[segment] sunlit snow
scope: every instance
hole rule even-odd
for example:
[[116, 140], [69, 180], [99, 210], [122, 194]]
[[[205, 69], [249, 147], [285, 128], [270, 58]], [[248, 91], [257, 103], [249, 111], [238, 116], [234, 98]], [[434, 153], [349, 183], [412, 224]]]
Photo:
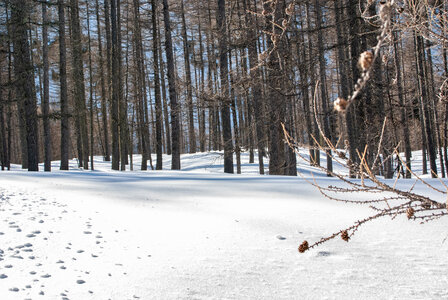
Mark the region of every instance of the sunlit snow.
[[[439, 299], [448, 297], [448, 220], [442, 219], [422, 226], [403, 217], [374, 221], [362, 227], [349, 243], [336, 239], [303, 254], [298, 253], [297, 247], [305, 239], [312, 242], [339, 230], [372, 212], [366, 207], [339, 203], [323, 198], [316, 189], [300, 177], [258, 176], [258, 164], [248, 164], [248, 155], [243, 153], [243, 175], [223, 174], [222, 156], [219, 152], [182, 155], [182, 171], [137, 171], [140, 163], [137, 156], [133, 172], [110, 171], [110, 164], [97, 157], [95, 161], [95, 172], [76, 169], [76, 161], [71, 161], [71, 172], [58, 171], [59, 162], [54, 162], [52, 173], [28, 173], [15, 166], [11, 172], [0, 172], [0, 299], [294, 299]], [[322, 185], [338, 184], [337, 179], [327, 177], [320, 171], [314, 170], [300, 161], [297, 168], [309, 179], [314, 178]], [[415, 191], [428, 195], [439, 196], [418, 184]], [[399, 187], [410, 187], [415, 181], [399, 180]], [[170, 168], [170, 156], [165, 156], [164, 169]], [[440, 186], [438, 180], [427, 179], [432, 183]]]

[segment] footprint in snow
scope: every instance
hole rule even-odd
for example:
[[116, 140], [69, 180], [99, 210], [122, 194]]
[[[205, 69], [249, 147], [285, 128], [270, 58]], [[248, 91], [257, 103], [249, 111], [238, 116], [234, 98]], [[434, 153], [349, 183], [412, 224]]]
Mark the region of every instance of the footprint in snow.
[[80, 279], [81, 280], [77, 280], [76, 283], [79, 284], [83, 284], [86, 282], [84, 280]]
[[10, 288], [9, 291], [16, 292], [17, 292], [20, 290], [16, 287], [12, 288]]
[[286, 237], [279, 235], [277, 235], [276, 238], [280, 240], [286, 240]]
[[8, 277], [6, 274], [0, 274], [0, 279], [4, 279]]

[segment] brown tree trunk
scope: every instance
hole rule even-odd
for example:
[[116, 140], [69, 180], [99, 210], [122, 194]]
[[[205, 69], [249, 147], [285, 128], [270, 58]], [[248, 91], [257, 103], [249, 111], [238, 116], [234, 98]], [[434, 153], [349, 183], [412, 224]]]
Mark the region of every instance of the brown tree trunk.
[[87, 0], [86, 5], [87, 22], [88, 40], [88, 49], [89, 71], [89, 101], [90, 123], [89, 122], [90, 127], [90, 170], [94, 170], [94, 117], [94, 112], [93, 105], [94, 107], [93, 91], [94, 87], [93, 86], [93, 81], [92, 58], [91, 40], [90, 29], [90, 17], [88, 1]]
[[14, 50], [14, 67], [16, 94], [17, 101], [23, 103], [23, 110], [25, 122], [25, 127], [27, 150], [28, 171], [38, 171], [38, 127], [36, 101], [36, 97], [34, 89], [33, 67], [30, 60], [31, 54], [27, 33], [30, 8], [26, 0], [14, 0], [10, 1], [11, 7], [11, 16], [12, 38]]
[[[118, 94], [119, 116], [119, 136], [120, 162], [121, 160], [120, 168], [121, 172], [126, 170], [127, 155], [128, 143], [128, 135], [127, 112], [127, 105], [126, 100], [124, 96], [123, 81], [123, 71], [122, 54], [121, 47], [122, 43], [121, 26], [121, 0], [116, 0], [116, 4], [117, 40], [117, 47], [116, 51], [118, 67]], [[128, 23], [130, 18], [127, 18]], [[129, 6], [126, 7], [129, 9]]]
[[171, 26], [169, 13], [168, 0], [163, 0], [163, 10], [165, 29], [165, 50], [167, 59], [168, 75], [169, 93], [171, 108], [171, 123], [172, 121], [171, 129], [172, 137], [171, 135], [172, 149], [172, 164], [171, 168], [174, 170], [178, 170], [181, 168], [180, 155], [180, 119], [180, 108], [177, 101], [177, 96], [175, 78], [175, 73], [173, 53], [173, 46], [171, 34]]
[[43, 116], [44, 138], [44, 171], [51, 171], [51, 159], [52, 155], [51, 142], [51, 136], [49, 114], [49, 72], [48, 49], [48, 24], [47, 3], [42, 3], [42, 20], [43, 24], [42, 30], [43, 48], [42, 52], [43, 68], [43, 86], [42, 109]]
[[219, 49], [220, 75], [222, 95], [223, 99], [221, 103], [222, 132], [224, 147], [224, 173], [234, 173], [233, 158], [233, 147], [229, 103], [230, 105], [229, 84], [228, 77], [227, 46], [227, 30], [225, 6], [225, 0], [218, 0], [217, 25], [219, 36], [218, 38], [219, 42]]
[[61, 122], [61, 142], [60, 147], [61, 155], [61, 159], [60, 170], [69, 170], [69, 165], [68, 161], [69, 157], [70, 133], [69, 112], [68, 102], [67, 87], [67, 77], [66, 54], [65, 25], [65, 7], [64, 0], [58, 0], [59, 32], [59, 67], [60, 89]]
[[[323, 40], [323, 35], [322, 28], [318, 32], [318, 41], [319, 65], [320, 82], [321, 92], [321, 113], [323, 116], [323, 129], [326, 139], [331, 140], [330, 122], [330, 118], [328, 108], [328, 100], [326, 82], [326, 76], [327, 78], [326, 69], [325, 54]], [[332, 158], [331, 150], [328, 150], [329, 145], [324, 144], [326, 147], [327, 167], [327, 176], [331, 176], [331, 172], [333, 171]], [[321, 8], [319, 5], [318, 0], [315, 0], [316, 20], [316, 27], [321, 28], [322, 24], [322, 13]]]
[[162, 161], [163, 163], [162, 154], [162, 107], [160, 90], [159, 67], [159, 59], [158, 38], [159, 40], [157, 25], [157, 8], [155, 0], [151, 0], [152, 12], [152, 27], [153, 39], [154, 75], [155, 102], [156, 134], [156, 153], [157, 155], [156, 170], [162, 170]]
[[273, 7], [268, 3], [263, 3], [264, 10], [272, 13], [268, 14], [266, 18], [266, 31], [270, 33], [271, 37], [267, 40], [267, 47], [268, 51], [274, 50], [267, 59], [268, 76], [267, 80], [269, 105], [269, 154], [270, 158], [269, 163], [269, 175], [285, 175], [286, 157], [281, 124], [285, 122], [285, 106], [286, 100], [282, 92], [284, 87], [284, 64], [287, 55], [285, 51], [285, 38], [281, 37], [282, 31], [277, 24], [282, 24], [284, 1], [277, 1]]
[[[102, 122], [103, 128], [102, 128], [104, 143], [104, 151], [103, 155], [105, 161], [110, 161], [110, 152], [109, 137], [107, 103], [110, 95], [106, 91], [106, 86], [104, 70], [103, 45], [101, 32], [101, 28], [99, 8], [98, 0], [96, 0], [96, 13], [98, 45], [99, 65], [99, 70], [101, 94], [101, 106]], [[108, 19], [108, 12], [105, 12], [105, 14]], [[108, 77], [109, 70], [107, 74]], [[107, 3], [108, 1], [104, 1]]]
[[71, 10], [70, 8], [71, 16], [70, 20], [71, 24], [71, 34], [72, 56], [72, 73], [74, 85], [74, 92], [73, 94], [76, 111], [75, 115], [77, 126], [78, 141], [79, 143], [78, 148], [81, 151], [78, 153], [79, 159], [79, 166], [88, 169], [89, 155], [86, 110], [85, 90], [82, 51], [82, 46], [81, 31], [79, 15], [79, 7], [78, 0], [70, 0]]
[[120, 97], [119, 88], [119, 55], [121, 47], [118, 43], [117, 15], [116, 0], [111, 0], [111, 5], [110, 9], [111, 17], [111, 36], [112, 58], [111, 56], [112, 64], [111, 68], [112, 86], [111, 111], [112, 124], [111, 128], [112, 136], [112, 170], [119, 170], [120, 157], [119, 140], [119, 95]]
[[421, 96], [420, 101], [422, 109], [422, 114], [421, 116], [423, 119], [429, 156], [431, 172], [432, 177], [437, 177], [436, 155], [435, 148], [436, 146], [433, 140], [431, 129], [431, 122], [429, 110], [429, 102], [427, 90], [427, 86], [425, 81], [424, 66], [425, 59], [424, 58], [424, 46], [423, 39], [421, 36], [415, 35], [416, 45], [417, 69]]

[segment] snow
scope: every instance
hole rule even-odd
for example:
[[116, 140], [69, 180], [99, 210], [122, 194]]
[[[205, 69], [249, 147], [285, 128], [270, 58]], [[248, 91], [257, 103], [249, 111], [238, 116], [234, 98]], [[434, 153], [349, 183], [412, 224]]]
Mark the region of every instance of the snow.
[[[53, 172], [28, 173], [15, 166], [11, 172], [0, 172], [0, 299], [299, 299], [423, 299], [448, 297], [447, 253], [448, 220], [444, 219], [422, 225], [402, 217], [374, 221], [364, 225], [349, 243], [336, 239], [303, 254], [298, 253], [297, 248], [304, 239], [313, 242], [338, 230], [371, 213], [368, 207], [339, 203], [323, 198], [316, 189], [299, 177], [259, 176], [257, 164], [249, 164], [247, 154], [243, 154], [243, 175], [222, 174], [222, 152], [182, 155], [182, 171], [137, 171], [139, 165], [138, 156], [132, 172], [109, 171], [110, 163], [102, 162], [100, 156], [95, 159], [95, 171], [83, 171], [76, 168], [76, 161], [71, 161], [71, 171], [58, 171], [59, 162], [54, 162]], [[307, 179], [315, 178], [321, 185], [338, 184], [337, 180], [315, 170], [300, 161], [298, 167]], [[418, 184], [415, 191], [438, 198], [437, 194]], [[415, 181], [399, 180], [399, 187], [410, 187]], [[170, 156], [164, 156], [164, 168], [169, 168]], [[437, 180], [428, 179], [431, 183], [441, 186]]]

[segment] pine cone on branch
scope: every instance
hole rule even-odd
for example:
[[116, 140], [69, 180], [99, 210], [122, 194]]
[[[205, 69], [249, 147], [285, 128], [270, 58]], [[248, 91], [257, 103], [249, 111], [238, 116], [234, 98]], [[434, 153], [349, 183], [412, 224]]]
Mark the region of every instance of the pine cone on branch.
[[306, 240], [299, 246], [298, 251], [301, 253], [303, 253], [309, 249], [309, 245], [307, 241]]
[[341, 237], [344, 241], [348, 242], [350, 238], [348, 233], [347, 230], [344, 230], [343, 232], [342, 230]]

